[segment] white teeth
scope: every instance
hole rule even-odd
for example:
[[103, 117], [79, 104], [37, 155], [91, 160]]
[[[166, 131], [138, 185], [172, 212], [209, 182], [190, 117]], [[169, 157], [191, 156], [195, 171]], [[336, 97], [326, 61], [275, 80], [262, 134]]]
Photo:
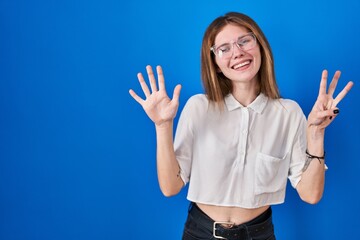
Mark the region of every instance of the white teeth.
[[249, 62], [251, 61], [247, 61], [243, 62], [234, 66], [234, 67], [232, 68], [237, 69], [244, 66], [251, 63]]

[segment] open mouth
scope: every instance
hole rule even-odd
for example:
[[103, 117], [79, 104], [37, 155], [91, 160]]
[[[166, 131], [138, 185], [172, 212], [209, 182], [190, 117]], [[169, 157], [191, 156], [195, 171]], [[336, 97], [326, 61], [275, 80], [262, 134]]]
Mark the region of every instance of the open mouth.
[[249, 60], [242, 62], [233, 66], [232, 68], [235, 70], [237, 70], [245, 68], [250, 65], [251, 61], [252, 60]]

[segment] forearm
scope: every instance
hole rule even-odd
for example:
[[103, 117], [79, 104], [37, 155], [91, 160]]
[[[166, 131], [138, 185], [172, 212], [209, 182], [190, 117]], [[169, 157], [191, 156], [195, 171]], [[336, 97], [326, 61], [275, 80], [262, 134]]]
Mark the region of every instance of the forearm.
[[180, 168], [175, 155], [173, 141], [173, 121], [166, 123], [164, 123], [160, 126], [156, 126], [157, 144], [157, 167], [158, 179], [159, 183], [162, 193], [166, 196], [171, 196], [175, 195], [180, 191], [183, 186], [183, 182], [180, 176]]
[[[305, 201], [313, 204], [318, 202], [321, 198], [324, 190], [325, 176], [325, 163], [324, 159], [313, 158], [310, 163], [307, 167], [302, 174], [301, 180], [298, 185], [297, 189], [301, 198]], [[324, 156], [324, 129], [319, 131], [316, 126], [310, 126], [307, 130], [307, 150], [309, 154], [316, 156]]]
[[[339, 112], [337, 105], [345, 96], [349, 92], [353, 85], [353, 82], [348, 82], [344, 89], [334, 98], [333, 95], [341, 72], [337, 70], [327, 90], [327, 83], [328, 73], [325, 69], [322, 73], [320, 85], [319, 94], [315, 103], [308, 117], [307, 136], [307, 149], [309, 154], [320, 157], [325, 156], [324, 147], [324, 141], [325, 129], [332, 122]], [[315, 203], [321, 199], [324, 190], [325, 174], [325, 159], [320, 159], [316, 157], [310, 157], [312, 160], [307, 169], [303, 171], [301, 179], [296, 188], [301, 198], [306, 202]]]

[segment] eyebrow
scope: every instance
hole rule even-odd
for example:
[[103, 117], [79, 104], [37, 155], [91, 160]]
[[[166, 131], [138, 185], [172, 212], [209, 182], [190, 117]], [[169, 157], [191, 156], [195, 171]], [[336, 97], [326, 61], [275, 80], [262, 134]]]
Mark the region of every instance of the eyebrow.
[[246, 36], [250, 34], [251, 33], [253, 32], [247, 32], [247, 33], [241, 36], [237, 37], [235, 41], [234, 40], [223, 43], [218, 45], [219, 44], [215, 44], [212, 46], [215, 46], [217, 48], [225, 45], [228, 44], [236, 42], [237, 40]]

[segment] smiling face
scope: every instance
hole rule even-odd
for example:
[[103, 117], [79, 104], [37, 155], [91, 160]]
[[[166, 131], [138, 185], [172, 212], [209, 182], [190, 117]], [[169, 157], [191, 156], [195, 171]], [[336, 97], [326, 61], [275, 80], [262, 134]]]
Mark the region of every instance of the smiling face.
[[233, 44], [232, 47], [232, 55], [227, 58], [216, 56], [215, 60], [218, 67], [218, 71], [223, 73], [226, 77], [235, 83], [244, 83], [258, 85], [257, 78], [261, 63], [261, 57], [260, 48], [257, 42], [254, 47], [250, 49], [245, 51], [241, 49], [234, 42], [240, 37], [247, 35], [249, 32], [246, 28], [229, 24], [228, 24], [218, 33], [215, 39], [215, 46], [220, 46], [224, 44], [229, 43]]

